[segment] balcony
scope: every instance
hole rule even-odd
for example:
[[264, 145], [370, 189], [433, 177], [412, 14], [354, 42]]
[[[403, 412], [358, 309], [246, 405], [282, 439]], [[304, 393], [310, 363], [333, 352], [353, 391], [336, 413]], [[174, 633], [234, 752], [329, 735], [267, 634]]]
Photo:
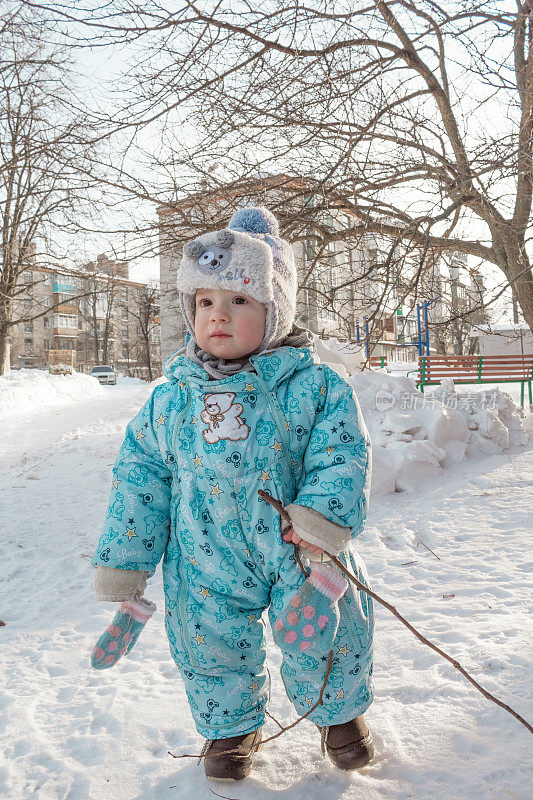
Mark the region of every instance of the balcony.
[[71, 338], [77, 338], [78, 334], [78, 329], [69, 327], [68, 328], [64, 327], [53, 327], [53, 336], [57, 336]]
[[77, 294], [78, 291], [77, 286], [71, 283], [62, 282], [61, 279], [56, 276], [54, 276], [53, 290], [55, 294]]
[[79, 312], [79, 308], [75, 305], [63, 304], [59, 304], [54, 310], [55, 313], [71, 315], [77, 316]]

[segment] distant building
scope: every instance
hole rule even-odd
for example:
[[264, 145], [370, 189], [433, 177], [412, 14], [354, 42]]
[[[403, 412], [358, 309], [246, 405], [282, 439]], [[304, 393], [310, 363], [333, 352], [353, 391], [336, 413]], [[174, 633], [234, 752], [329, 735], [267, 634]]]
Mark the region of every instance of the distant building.
[[488, 323], [488, 315], [485, 306], [485, 288], [481, 272], [477, 269], [469, 269], [466, 255], [453, 253], [442, 259], [443, 264], [448, 270], [448, 277], [440, 276], [440, 292], [435, 293], [438, 298], [431, 315], [430, 334], [433, 342], [439, 352], [447, 354], [465, 355], [478, 353], [477, 331], [479, 327]]
[[73, 364], [78, 371], [88, 372], [97, 363], [109, 363], [122, 374], [148, 379], [151, 371], [153, 379], [161, 374], [159, 290], [128, 279], [128, 266], [126, 262], [116, 262], [100, 255], [96, 262], [91, 262], [79, 271], [62, 271], [41, 267], [25, 270], [20, 277], [21, 291], [15, 304], [14, 316], [22, 321], [10, 329], [11, 367], [44, 368], [48, 367], [50, 352], [65, 351], [65, 362]]
[[520, 355], [533, 353], [533, 334], [526, 323], [507, 323], [494, 325], [481, 325], [475, 330], [474, 335], [478, 341], [478, 353], [483, 356], [502, 355]]

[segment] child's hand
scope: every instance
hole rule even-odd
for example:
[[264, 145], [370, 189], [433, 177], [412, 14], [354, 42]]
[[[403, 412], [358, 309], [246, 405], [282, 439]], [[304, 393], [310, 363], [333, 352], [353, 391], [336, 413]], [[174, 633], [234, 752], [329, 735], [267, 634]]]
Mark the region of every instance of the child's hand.
[[288, 527], [282, 535], [283, 540], [287, 542], [291, 542], [309, 550], [320, 554], [325, 552], [321, 548], [315, 545], [308, 542], [297, 535], [294, 531], [292, 527]]

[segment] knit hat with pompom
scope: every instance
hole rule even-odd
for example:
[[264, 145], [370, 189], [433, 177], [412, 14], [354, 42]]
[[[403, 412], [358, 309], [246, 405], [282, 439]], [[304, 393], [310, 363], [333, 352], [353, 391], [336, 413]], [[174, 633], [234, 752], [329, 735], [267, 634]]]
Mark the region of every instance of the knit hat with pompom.
[[297, 275], [293, 252], [289, 242], [280, 238], [278, 221], [272, 213], [263, 207], [247, 207], [236, 212], [226, 228], [203, 235], [185, 244], [183, 248], [183, 256], [177, 275], [177, 285], [181, 307], [189, 331], [194, 337], [195, 291], [201, 288], [225, 289], [249, 295], [267, 307], [265, 335], [259, 349], [263, 350], [274, 347], [285, 338], [292, 328], [295, 318], [297, 286]]

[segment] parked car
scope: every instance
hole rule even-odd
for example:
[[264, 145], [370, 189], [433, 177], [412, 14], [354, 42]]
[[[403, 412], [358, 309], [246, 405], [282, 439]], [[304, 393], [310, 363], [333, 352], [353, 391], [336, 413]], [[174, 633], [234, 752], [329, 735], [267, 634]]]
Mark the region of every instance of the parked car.
[[116, 385], [117, 381], [117, 376], [115, 370], [111, 366], [105, 365], [97, 365], [92, 368], [90, 373], [93, 377], [97, 378], [100, 384], [107, 384]]

